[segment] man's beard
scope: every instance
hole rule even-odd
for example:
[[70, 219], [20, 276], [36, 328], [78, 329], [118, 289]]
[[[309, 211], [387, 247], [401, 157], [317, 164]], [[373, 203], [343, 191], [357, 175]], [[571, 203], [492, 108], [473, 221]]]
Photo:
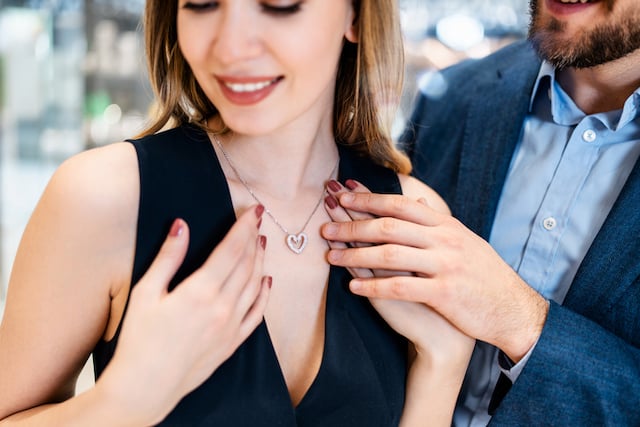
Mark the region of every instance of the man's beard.
[[[547, 22], [541, 23], [537, 3], [543, 0], [530, 0], [530, 6], [531, 22], [529, 30], [529, 38], [541, 58], [548, 61], [559, 69], [570, 67], [581, 68], [589, 68], [619, 59], [631, 53], [640, 48], [640, 5], [631, 7], [617, 14], [618, 18], [614, 17], [608, 22], [575, 36], [569, 41], [560, 36], [565, 24], [553, 18], [548, 18]], [[615, 0], [605, 0], [611, 15]]]

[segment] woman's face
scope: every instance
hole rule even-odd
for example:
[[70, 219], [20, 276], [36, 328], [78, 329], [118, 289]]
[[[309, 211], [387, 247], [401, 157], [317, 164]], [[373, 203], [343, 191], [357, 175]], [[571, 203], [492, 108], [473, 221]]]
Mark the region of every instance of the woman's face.
[[337, 66], [345, 37], [355, 42], [354, 15], [351, 0], [178, 0], [177, 26], [179, 46], [195, 77], [207, 96], [219, 111], [226, 125], [236, 133], [262, 136], [296, 121], [303, 121], [304, 126], [316, 126], [323, 120], [331, 120]]

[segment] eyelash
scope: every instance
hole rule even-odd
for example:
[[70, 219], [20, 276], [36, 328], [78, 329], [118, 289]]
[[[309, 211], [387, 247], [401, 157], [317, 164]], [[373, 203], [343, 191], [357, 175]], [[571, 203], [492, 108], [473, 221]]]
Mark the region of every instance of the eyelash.
[[[291, 5], [282, 7], [274, 6], [264, 3], [261, 4], [262, 10], [266, 13], [278, 16], [285, 16], [294, 14], [301, 10], [302, 1], [300, 1]], [[188, 2], [183, 5], [183, 8], [197, 12], [213, 11], [218, 9], [219, 5], [219, 2], [212, 2], [200, 3]]]
[[297, 2], [291, 5], [282, 7], [272, 6], [268, 4], [262, 4], [262, 9], [266, 12], [275, 15], [280, 15], [282, 16], [291, 15], [301, 10], [302, 1]]
[[195, 12], [202, 12], [211, 10], [215, 10], [219, 7], [219, 3], [217, 2], [196, 3], [192, 2], [186, 2], [182, 7], [185, 9], [194, 11]]

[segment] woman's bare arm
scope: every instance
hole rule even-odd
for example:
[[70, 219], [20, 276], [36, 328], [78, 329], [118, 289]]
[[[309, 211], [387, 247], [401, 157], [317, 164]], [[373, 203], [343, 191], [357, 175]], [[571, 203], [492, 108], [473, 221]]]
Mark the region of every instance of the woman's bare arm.
[[105, 332], [111, 315], [112, 301], [122, 291], [126, 291], [130, 280], [138, 202], [138, 180], [136, 156], [130, 143], [114, 145], [83, 153], [65, 162], [54, 174], [32, 215], [25, 230], [14, 263], [9, 284], [6, 308], [0, 330], [0, 418], [44, 404], [64, 401], [73, 395], [77, 377], [95, 344]]
[[262, 320], [267, 301], [270, 280], [262, 274], [266, 239], [258, 234], [263, 208], [255, 205], [239, 215], [237, 221], [204, 263], [172, 292], [168, 293], [168, 284], [182, 263], [189, 243], [189, 225], [177, 218], [155, 260], [131, 293], [127, 312], [114, 356], [94, 387], [81, 395], [73, 397], [75, 380], [91, 349], [102, 336], [109, 336], [119, 322], [129, 289], [136, 231], [138, 193], [137, 162], [131, 146], [124, 144], [103, 150], [99, 156], [89, 153], [65, 164], [54, 176], [29, 224], [16, 261], [16, 269], [10, 283], [7, 315], [0, 331], [0, 367], [3, 379], [0, 389], [0, 417], [6, 425], [125, 426], [151, 425], [160, 422], [182, 398], [206, 380], [237, 348]]

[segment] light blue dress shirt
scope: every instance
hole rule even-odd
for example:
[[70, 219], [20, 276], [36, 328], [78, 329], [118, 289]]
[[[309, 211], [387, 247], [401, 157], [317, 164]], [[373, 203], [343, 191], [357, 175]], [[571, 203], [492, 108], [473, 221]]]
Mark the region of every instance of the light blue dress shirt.
[[[586, 115], [575, 104], [555, 79], [555, 69], [549, 64], [543, 62], [532, 95], [529, 115], [525, 118], [521, 139], [514, 154], [493, 225], [489, 242], [505, 261], [531, 286], [548, 299], [560, 303], [564, 300], [580, 264], [611, 209], [640, 154], [640, 87], [627, 99], [622, 110]], [[487, 408], [500, 371], [497, 361], [497, 349], [484, 343], [479, 343], [473, 356], [463, 396], [454, 418], [455, 426], [485, 426], [490, 420]], [[522, 361], [506, 372], [512, 380], [516, 380], [531, 352]]]

